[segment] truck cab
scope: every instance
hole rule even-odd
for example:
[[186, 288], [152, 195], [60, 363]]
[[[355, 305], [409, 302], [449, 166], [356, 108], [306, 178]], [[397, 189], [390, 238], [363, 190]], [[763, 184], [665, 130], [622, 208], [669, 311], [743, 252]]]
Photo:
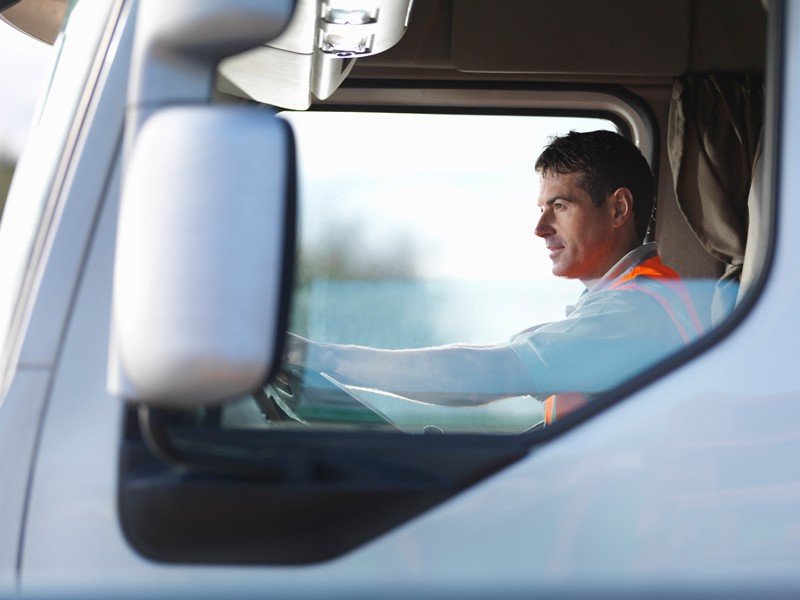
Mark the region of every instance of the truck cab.
[[[0, 490], [0, 597], [187, 596], [399, 597], [425, 596], [783, 595], [800, 588], [800, 474], [790, 459], [800, 449], [794, 275], [798, 181], [800, 9], [790, 0], [562, 0], [370, 0], [112, 0], [23, 0], [0, 4], [2, 20], [54, 46], [57, 56], [27, 149], [19, 162], [0, 224]], [[700, 335], [591, 389], [587, 404], [546, 424], [542, 393], [520, 393], [472, 406], [441, 406], [413, 396], [356, 384], [290, 362], [291, 336], [332, 344], [386, 349], [499, 344], [540, 323], [558, 321], [584, 290], [578, 282], [554, 277], [536, 228], [537, 156], [554, 135], [606, 129], [626, 137], [641, 151], [656, 179], [656, 201], [647, 238], [684, 280], [703, 325]], [[575, 360], [576, 379], [604, 348]]]

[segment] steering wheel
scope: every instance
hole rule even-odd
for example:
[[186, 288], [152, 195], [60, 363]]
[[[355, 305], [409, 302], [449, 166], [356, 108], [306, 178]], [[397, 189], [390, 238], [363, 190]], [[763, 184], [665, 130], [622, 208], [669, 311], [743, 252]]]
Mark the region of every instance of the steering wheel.
[[394, 428], [393, 423], [357, 398], [341, 386], [335, 385], [330, 378], [319, 372], [297, 366], [284, 364], [266, 386], [254, 394], [255, 399], [266, 418], [275, 423], [298, 423], [308, 425], [316, 423], [362, 425], [369, 427], [390, 425]]

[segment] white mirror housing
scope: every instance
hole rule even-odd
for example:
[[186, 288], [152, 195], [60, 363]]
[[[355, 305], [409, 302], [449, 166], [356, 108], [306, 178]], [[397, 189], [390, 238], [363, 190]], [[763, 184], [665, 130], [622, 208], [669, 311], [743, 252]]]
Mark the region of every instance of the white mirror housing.
[[114, 394], [129, 400], [164, 406], [185, 407], [217, 402], [253, 391], [269, 377], [284, 330], [294, 231], [294, 149], [289, 125], [265, 110], [249, 107], [216, 107], [199, 105], [161, 109], [143, 123], [129, 156], [121, 200], [114, 280], [112, 366], [110, 385]]

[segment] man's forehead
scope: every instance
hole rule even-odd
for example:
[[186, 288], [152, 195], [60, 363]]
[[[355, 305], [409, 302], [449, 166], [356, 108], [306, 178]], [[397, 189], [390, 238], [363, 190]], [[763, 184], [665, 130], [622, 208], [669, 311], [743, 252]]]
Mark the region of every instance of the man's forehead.
[[583, 185], [583, 173], [579, 172], [575, 172], [561, 173], [553, 171], [540, 172], [540, 190], [538, 202], [540, 205], [562, 194], [569, 197], [573, 197], [577, 195], [582, 195], [587, 193]]

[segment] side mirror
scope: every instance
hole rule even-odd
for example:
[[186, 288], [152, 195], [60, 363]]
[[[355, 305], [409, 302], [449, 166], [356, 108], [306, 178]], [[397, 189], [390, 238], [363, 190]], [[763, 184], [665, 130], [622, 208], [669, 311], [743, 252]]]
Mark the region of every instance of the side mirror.
[[160, 110], [144, 122], [129, 155], [121, 199], [114, 279], [112, 365], [111, 387], [116, 396], [161, 406], [186, 407], [222, 401], [257, 389], [271, 374], [285, 329], [294, 233], [294, 150], [291, 130], [285, 122], [264, 110], [248, 107], [183, 106]]

